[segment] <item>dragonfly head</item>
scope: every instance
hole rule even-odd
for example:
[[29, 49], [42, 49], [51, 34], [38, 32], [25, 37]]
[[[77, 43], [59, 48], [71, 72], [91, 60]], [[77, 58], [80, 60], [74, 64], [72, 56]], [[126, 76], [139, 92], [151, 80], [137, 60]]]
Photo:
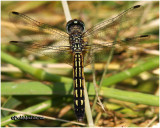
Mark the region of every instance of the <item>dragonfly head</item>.
[[75, 20], [71, 20], [67, 22], [66, 29], [68, 34], [69, 34], [75, 31], [84, 32], [85, 28], [85, 26], [84, 22], [80, 20], [74, 19]]

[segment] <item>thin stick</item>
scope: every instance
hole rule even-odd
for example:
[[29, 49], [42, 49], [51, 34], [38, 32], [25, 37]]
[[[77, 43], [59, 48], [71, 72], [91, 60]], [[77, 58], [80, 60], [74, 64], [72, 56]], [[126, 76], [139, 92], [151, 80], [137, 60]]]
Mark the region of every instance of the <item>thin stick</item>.
[[68, 1], [62, 1], [62, 4], [64, 11], [66, 19], [67, 22], [72, 19], [70, 13], [69, 8], [67, 2]]
[[[109, 65], [113, 55], [113, 52], [114, 52], [114, 46], [113, 45], [109, 55], [109, 57], [104, 69], [104, 71], [99, 85], [99, 84], [98, 93], [96, 93], [97, 94], [94, 100], [93, 106], [92, 106], [92, 113], [94, 111], [95, 106], [97, 102], [97, 99], [98, 99], [98, 94], [100, 90], [101, 89], [102, 83], [105, 75], [106, 73], [108, 68], [108, 65]], [[103, 106], [102, 103], [100, 102], [100, 105]], [[102, 107], [104, 111], [104, 108]], [[99, 101], [100, 101], [100, 100]]]
[[[85, 85], [85, 82], [84, 82], [84, 94], [85, 94], [85, 113], [86, 113], [86, 117], [87, 117], [88, 125], [89, 127], [94, 127], [93, 118], [92, 118], [92, 112], [91, 112], [91, 108], [89, 103], [88, 93], [87, 93], [87, 90]], [[84, 80], [85, 81], [85, 80]]]
[[145, 127], [150, 127], [153, 122], [158, 118], [156, 114], [149, 122]]
[[[86, 124], [73, 121], [69, 121], [62, 119], [51, 117], [37, 114], [30, 113], [26, 112], [21, 112], [23, 111], [16, 110], [5, 108], [1, 108], [1, 110], [9, 111], [11, 112], [20, 113], [20, 114], [15, 116], [19, 117], [17, 116], [29, 115], [33, 116], [42, 117], [46, 119], [53, 120], [55, 120], [63, 122], [70, 122], [71, 123], [80, 125], [85, 126]], [[4, 122], [3, 121], [3, 123], [4, 123]]]
[[[98, 99], [99, 104], [104, 111], [106, 112], [106, 111], [98, 95], [99, 94], [98, 87], [96, 85], [96, 78], [94, 64], [94, 55], [93, 57], [93, 61], [92, 59], [93, 63], [92, 65], [93, 77], [93, 83], [96, 95], [97, 101]], [[94, 112], [95, 104], [96, 103], [93, 103], [92, 112], [93, 113]]]
[[[97, 99], [98, 100], [100, 105], [104, 111], [105, 113], [106, 111], [103, 105], [98, 96], [99, 93], [101, 89], [102, 85], [102, 83], [107, 72], [107, 70], [113, 56], [114, 51], [115, 47], [116, 46], [112, 45], [111, 51], [110, 51], [108, 60], [107, 61], [105, 65], [104, 71], [101, 78], [98, 90], [98, 93], [97, 93], [95, 98], [94, 101], [92, 108], [92, 113], [94, 111], [96, 103], [97, 103]], [[115, 42], [113, 43], [116, 43], [116, 40], [118, 36], [120, 29], [116, 34], [115, 38]]]
[[[87, 111], [85, 111], [88, 123], [89, 128], [90, 127], [93, 127], [94, 125], [93, 121], [92, 114], [90, 106], [89, 101], [87, 90], [85, 84], [85, 79], [84, 81], [84, 87], [85, 101], [85, 110]], [[65, 15], [66, 19], [66, 21], [68, 21], [72, 19], [70, 13], [67, 2], [66, 1], [62, 1], [62, 3]]]
[[[93, 61], [92, 65], [92, 69], [93, 73], [92, 72], [93, 78], [93, 83], [95, 91], [96, 96], [98, 100], [99, 104], [104, 111], [105, 113], [106, 111], [99, 97], [99, 93], [98, 88], [96, 83], [96, 79], [95, 66], [95, 59], [93, 53], [92, 54], [93, 58], [92, 61]], [[101, 3], [99, 3], [96, 9], [96, 13], [100, 8]], [[93, 115], [95, 105], [95, 103], [93, 108], [92, 106], [92, 113]], [[96, 122], [95, 120], [95, 124], [96, 126]], [[91, 42], [93, 41], [92, 39]]]

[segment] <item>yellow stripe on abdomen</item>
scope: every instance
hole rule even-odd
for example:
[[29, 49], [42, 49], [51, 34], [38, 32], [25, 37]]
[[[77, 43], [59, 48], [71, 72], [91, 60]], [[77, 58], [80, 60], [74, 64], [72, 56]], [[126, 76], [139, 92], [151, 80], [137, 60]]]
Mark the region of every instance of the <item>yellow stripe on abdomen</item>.
[[84, 78], [83, 65], [83, 55], [80, 53], [75, 53], [75, 55], [73, 57], [73, 62], [74, 60], [73, 67], [73, 72], [74, 88], [74, 103], [75, 113], [78, 119], [83, 118], [85, 109], [84, 94], [84, 80], [83, 76]]

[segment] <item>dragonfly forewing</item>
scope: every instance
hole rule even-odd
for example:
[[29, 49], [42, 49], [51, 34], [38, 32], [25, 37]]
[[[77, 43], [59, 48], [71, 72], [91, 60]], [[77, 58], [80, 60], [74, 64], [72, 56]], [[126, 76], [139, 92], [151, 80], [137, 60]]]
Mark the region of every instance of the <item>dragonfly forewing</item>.
[[[57, 40], [61, 40], [68, 41], [69, 35], [65, 32], [55, 29], [54, 28], [53, 26], [43, 23], [37, 21], [31, 18], [24, 14], [17, 12], [11, 12], [9, 15], [11, 21], [15, 24], [17, 28], [21, 30], [20, 33], [20, 35], [29, 35], [31, 37], [30, 35], [37, 35], [41, 36], [42, 34], [44, 35], [42, 36], [46, 35], [45, 39], [44, 36], [43, 39], [44, 40], [52, 39]], [[37, 38], [31, 38], [34, 40], [36, 39], [37, 41]]]
[[97, 24], [91, 28], [87, 30], [84, 34], [84, 37], [89, 37], [93, 38], [106, 40], [109, 41], [114, 41], [115, 39], [119, 40], [129, 36], [133, 36], [135, 34], [135, 30], [133, 31], [129, 31], [137, 28], [136, 25], [139, 24], [141, 16], [142, 16], [144, 8], [140, 5], [137, 5], [132, 7], [127, 10], [124, 11], [118, 15], [110, 19], [107, 19]]

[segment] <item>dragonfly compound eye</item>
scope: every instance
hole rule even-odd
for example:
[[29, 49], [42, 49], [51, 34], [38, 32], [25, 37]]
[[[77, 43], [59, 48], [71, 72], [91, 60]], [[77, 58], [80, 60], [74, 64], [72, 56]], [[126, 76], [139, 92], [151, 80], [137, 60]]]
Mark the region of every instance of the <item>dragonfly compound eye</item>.
[[84, 32], [85, 28], [85, 26], [83, 22], [83, 21], [75, 19], [73, 20], [71, 20], [67, 22], [66, 29], [68, 34], [72, 33], [75, 29], [76, 28], [77, 29], [78, 27], [79, 31]]

